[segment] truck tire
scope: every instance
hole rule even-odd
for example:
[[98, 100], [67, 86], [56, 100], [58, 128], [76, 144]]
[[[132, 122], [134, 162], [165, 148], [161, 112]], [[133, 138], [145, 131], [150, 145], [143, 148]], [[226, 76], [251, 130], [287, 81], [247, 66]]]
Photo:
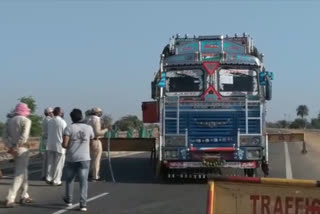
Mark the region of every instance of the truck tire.
[[255, 175], [255, 171], [257, 170], [253, 169], [244, 169], [244, 172], [246, 176], [250, 177], [254, 177]]

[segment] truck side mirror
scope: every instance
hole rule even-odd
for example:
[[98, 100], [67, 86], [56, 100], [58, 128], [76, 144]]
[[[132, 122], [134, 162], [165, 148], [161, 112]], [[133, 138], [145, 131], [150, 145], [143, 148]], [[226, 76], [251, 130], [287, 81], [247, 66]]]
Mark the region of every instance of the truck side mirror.
[[151, 97], [152, 99], [156, 99], [156, 90], [157, 90], [155, 81], [152, 81], [151, 84]]
[[259, 81], [260, 85], [265, 86], [266, 84], [266, 79], [268, 76], [270, 80], [273, 80], [274, 78], [274, 73], [272, 72], [266, 71], [262, 71], [264, 72], [260, 72], [259, 75]]
[[265, 93], [265, 99], [267, 100], [271, 100], [272, 98], [272, 84], [271, 77], [267, 76], [266, 78]]
[[259, 73], [259, 82], [261, 86], [265, 86], [265, 99], [267, 100], [271, 100], [272, 98], [272, 80], [274, 79], [274, 75], [273, 72], [265, 71]]

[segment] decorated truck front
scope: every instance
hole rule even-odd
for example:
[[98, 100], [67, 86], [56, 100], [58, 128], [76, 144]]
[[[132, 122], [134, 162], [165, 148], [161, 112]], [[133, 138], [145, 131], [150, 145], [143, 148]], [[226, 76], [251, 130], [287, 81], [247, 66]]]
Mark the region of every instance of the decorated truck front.
[[[221, 168], [242, 168], [247, 176], [253, 176], [257, 168], [261, 166], [264, 173], [268, 174], [268, 145], [265, 127], [266, 101], [271, 99], [271, 85], [272, 73], [266, 71], [263, 62], [263, 55], [259, 53], [249, 36], [244, 34], [243, 36], [224, 37], [218, 36], [181, 37], [177, 36], [172, 38], [161, 54], [160, 68], [152, 84], [152, 96], [156, 102], [144, 104], [144, 110], [153, 112], [153, 122], [159, 122], [160, 127], [159, 150], [159, 160], [165, 176], [170, 177], [180, 176], [185, 177], [204, 177], [209, 173], [222, 173]], [[148, 123], [148, 116], [143, 119]]]

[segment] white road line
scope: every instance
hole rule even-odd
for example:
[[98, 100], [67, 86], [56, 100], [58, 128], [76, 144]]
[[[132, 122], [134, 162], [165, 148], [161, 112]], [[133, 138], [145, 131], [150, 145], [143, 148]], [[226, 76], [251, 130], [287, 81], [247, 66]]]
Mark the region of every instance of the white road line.
[[287, 143], [288, 142], [284, 141], [285, 158], [286, 172], [286, 177], [287, 179], [291, 179], [293, 178], [292, 174], [292, 170], [290, 156]]
[[[65, 212], [67, 212], [67, 211], [79, 206], [79, 203], [78, 203], [76, 204], [75, 204], [71, 206], [61, 210], [57, 211], [51, 214], [61, 214]], [[108, 192], [104, 193], [103, 193], [88, 199], [87, 202], [93, 201], [94, 200], [100, 198], [109, 194]]]

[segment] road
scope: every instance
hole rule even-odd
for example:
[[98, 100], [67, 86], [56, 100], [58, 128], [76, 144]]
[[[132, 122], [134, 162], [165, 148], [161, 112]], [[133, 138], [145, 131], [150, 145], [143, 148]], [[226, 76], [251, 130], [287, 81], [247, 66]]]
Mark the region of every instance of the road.
[[[103, 181], [89, 184], [89, 194], [88, 213], [103, 214], [107, 213], [116, 214], [158, 214], [176, 214], [180, 213], [187, 214], [205, 213], [207, 194], [207, 186], [205, 181], [201, 182], [190, 182], [165, 184], [154, 178], [151, 165], [149, 159], [149, 154], [144, 153], [123, 157], [112, 158], [112, 163], [117, 183], [112, 183], [110, 175], [106, 177], [107, 182]], [[301, 155], [302, 144], [290, 142], [288, 143], [274, 143], [270, 144], [270, 177], [309, 179], [319, 180], [320, 176], [320, 168], [318, 164], [320, 160], [320, 153], [309, 149], [306, 155]], [[28, 213], [32, 214], [43, 213], [57, 214], [66, 213], [78, 213], [77, 206], [70, 210], [66, 210], [62, 201], [64, 191], [64, 187], [54, 187], [46, 185], [43, 181], [39, 181], [40, 178], [39, 163], [30, 167], [30, 193], [36, 203], [26, 206], [21, 206], [11, 209], [0, 207], [0, 214]], [[0, 180], [0, 199], [4, 200], [11, 180], [10, 175], [4, 179]], [[103, 174], [107, 174], [107, 162], [103, 160]], [[76, 184], [76, 191], [75, 196], [78, 196], [78, 184]], [[11, 174], [10, 170], [6, 170], [4, 174]]]

